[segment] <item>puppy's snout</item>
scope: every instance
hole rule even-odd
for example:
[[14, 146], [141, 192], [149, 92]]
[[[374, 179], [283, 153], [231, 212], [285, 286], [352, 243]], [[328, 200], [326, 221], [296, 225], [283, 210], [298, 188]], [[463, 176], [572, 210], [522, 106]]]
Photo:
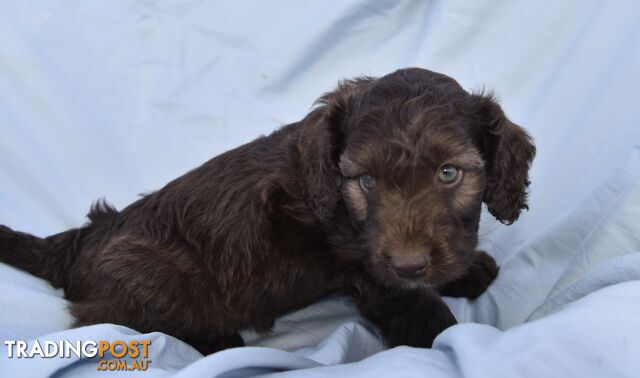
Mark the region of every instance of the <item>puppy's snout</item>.
[[391, 263], [397, 274], [401, 277], [407, 279], [414, 279], [418, 278], [424, 274], [427, 268], [429, 261], [426, 253], [414, 253], [410, 254], [402, 254], [394, 255], [391, 259]]

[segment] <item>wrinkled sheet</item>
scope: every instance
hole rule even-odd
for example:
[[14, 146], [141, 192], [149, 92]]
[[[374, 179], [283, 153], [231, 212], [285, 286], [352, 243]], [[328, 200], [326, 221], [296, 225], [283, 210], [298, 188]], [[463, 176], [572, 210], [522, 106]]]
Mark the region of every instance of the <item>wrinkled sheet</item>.
[[[358, 316], [347, 298], [332, 298], [280, 319], [271, 335], [243, 334], [249, 346], [203, 357], [186, 344], [159, 332], [143, 336], [152, 339], [152, 366], [145, 376], [245, 376], [257, 374], [351, 376], [425, 376], [590, 377], [636, 376], [640, 368], [640, 156], [640, 104], [637, 93], [640, 82], [640, 3], [633, 1], [523, 1], [502, 2], [474, 1], [224, 2], [193, 1], [153, 2], [7, 2], [0, 13], [0, 224], [43, 236], [82, 224], [90, 202], [103, 196], [120, 208], [215, 155], [303, 117], [316, 97], [335, 86], [337, 79], [359, 75], [381, 75], [404, 66], [420, 66], [452, 75], [467, 89], [493, 88], [510, 118], [527, 128], [537, 142], [538, 154], [531, 172], [531, 208], [514, 226], [503, 226], [484, 213], [481, 226], [481, 246], [501, 263], [500, 277], [477, 301], [446, 299], [460, 323], [440, 335], [431, 351], [405, 347], [385, 350], [375, 330]], [[144, 337], [125, 327], [105, 324], [73, 329], [63, 296], [44, 282], [0, 263], [0, 338], [5, 339], [130, 339]], [[0, 376], [60, 376], [77, 377], [123, 375], [96, 371], [95, 361], [56, 359], [7, 359], [4, 344], [0, 348]]]

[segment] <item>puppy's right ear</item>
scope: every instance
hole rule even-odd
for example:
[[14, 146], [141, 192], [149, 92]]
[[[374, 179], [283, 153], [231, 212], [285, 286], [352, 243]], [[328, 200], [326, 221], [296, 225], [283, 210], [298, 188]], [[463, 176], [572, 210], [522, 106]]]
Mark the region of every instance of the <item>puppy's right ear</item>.
[[344, 147], [344, 142], [350, 117], [358, 106], [363, 95], [375, 79], [370, 77], [364, 77], [351, 80], [342, 81], [334, 91], [325, 94], [316, 101], [317, 107], [301, 121], [300, 130], [297, 146], [301, 171], [301, 176], [305, 183], [306, 196], [317, 222], [333, 218], [335, 209], [341, 198], [340, 192], [341, 178], [339, 167], [339, 159]]

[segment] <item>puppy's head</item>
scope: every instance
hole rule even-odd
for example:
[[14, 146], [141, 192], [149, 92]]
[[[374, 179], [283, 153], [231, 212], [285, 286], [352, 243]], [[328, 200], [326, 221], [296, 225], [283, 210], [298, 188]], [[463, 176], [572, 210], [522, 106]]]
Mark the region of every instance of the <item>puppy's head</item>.
[[459, 277], [471, 262], [476, 244], [482, 202], [486, 203], [489, 211], [503, 223], [513, 223], [527, 206], [528, 169], [536, 150], [525, 131], [507, 119], [499, 105], [489, 96], [469, 94], [449, 77], [422, 69], [403, 69], [378, 79], [366, 78], [344, 82], [334, 91], [321, 98], [325, 121], [334, 144], [335, 158], [341, 178], [340, 190], [351, 224], [357, 232], [361, 253], [371, 272], [384, 282], [396, 286], [439, 285]]

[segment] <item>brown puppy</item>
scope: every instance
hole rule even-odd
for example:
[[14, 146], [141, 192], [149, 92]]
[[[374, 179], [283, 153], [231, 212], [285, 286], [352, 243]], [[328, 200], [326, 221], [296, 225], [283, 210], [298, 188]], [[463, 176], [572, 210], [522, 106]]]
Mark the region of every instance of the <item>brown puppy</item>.
[[244, 343], [237, 331], [248, 326], [266, 332], [278, 316], [307, 305], [330, 292], [351, 294], [363, 315], [379, 327], [389, 345], [430, 346], [435, 336], [456, 321], [438, 294], [475, 298], [482, 293], [497, 275], [497, 265], [487, 254], [475, 251], [482, 201], [501, 222], [512, 223], [526, 206], [528, 168], [536, 151], [526, 132], [508, 120], [499, 106], [490, 97], [466, 93], [452, 78], [418, 68], [399, 70], [381, 78], [361, 78], [342, 82], [336, 90], [323, 96], [314, 110], [301, 121], [221, 155], [137, 201], [120, 212], [100, 202], [91, 209], [88, 225], [42, 239], [0, 226], [0, 260], [50, 281], [55, 287], [63, 287], [78, 325], [101, 323], [123, 324], [142, 332], [161, 331], [185, 340], [205, 354]]

